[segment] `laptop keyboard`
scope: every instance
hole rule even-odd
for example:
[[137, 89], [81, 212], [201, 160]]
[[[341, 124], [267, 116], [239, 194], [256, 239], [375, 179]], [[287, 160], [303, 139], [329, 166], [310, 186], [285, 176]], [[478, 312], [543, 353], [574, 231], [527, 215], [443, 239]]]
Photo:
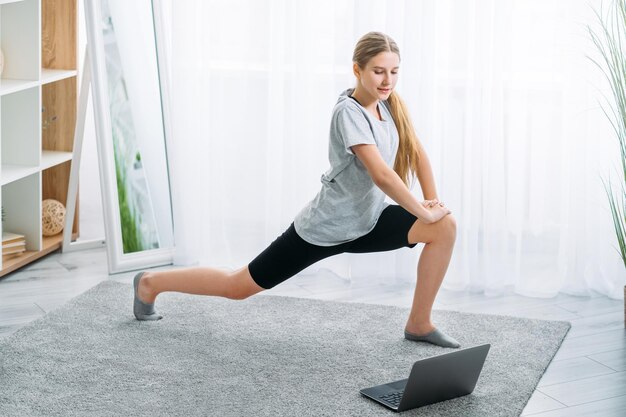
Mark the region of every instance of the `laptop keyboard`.
[[405, 390], [394, 392], [393, 392], [379, 397], [381, 399], [395, 406], [399, 406], [399, 404], [403, 395], [404, 391]]

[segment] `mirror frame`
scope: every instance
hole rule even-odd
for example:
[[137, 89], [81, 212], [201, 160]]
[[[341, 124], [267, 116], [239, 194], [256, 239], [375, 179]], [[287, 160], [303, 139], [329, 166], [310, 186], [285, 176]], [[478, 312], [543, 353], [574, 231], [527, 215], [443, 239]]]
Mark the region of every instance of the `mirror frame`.
[[158, 75], [161, 98], [161, 106], [163, 122], [170, 207], [170, 214], [172, 218], [172, 247], [153, 249], [125, 254], [123, 250], [121, 227], [112, 135], [112, 127], [110, 113], [101, 18], [101, 0], [84, 0], [87, 35], [87, 46], [89, 50], [91, 76], [92, 96], [98, 156], [106, 242], [109, 273], [113, 274], [145, 268], [172, 264], [176, 244], [175, 240], [171, 182], [169, 159], [166, 154], [171, 142], [171, 131], [167, 77], [167, 61], [165, 57], [165, 41], [161, 2], [157, 0], [150, 0], [152, 12]]

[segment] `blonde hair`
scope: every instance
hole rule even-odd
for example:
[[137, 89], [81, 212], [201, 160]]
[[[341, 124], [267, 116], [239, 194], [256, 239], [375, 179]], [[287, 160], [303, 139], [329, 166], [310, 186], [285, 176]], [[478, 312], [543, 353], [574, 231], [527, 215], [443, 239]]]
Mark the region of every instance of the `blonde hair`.
[[[409, 182], [411, 175], [414, 179], [417, 173], [422, 146], [418, 139], [413, 126], [405, 103], [394, 89], [387, 100], [393, 119], [399, 134], [399, 144], [394, 166], [394, 170], [400, 177], [407, 187], [410, 187]], [[380, 32], [369, 32], [360, 38], [355, 47], [352, 62], [356, 63], [360, 69], [364, 69], [371, 58], [382, 52], [392, 52], [400, 56], [398, 47], [394, 40], [387, 35]]]

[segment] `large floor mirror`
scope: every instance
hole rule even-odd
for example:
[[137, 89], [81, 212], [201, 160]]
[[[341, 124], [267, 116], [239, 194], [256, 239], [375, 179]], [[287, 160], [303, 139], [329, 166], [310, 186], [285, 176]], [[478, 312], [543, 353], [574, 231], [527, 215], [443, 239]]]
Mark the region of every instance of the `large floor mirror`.
[[104, 212], [105, 233], [110, 274], [172, 263], [174, 249], [173, 216], [167, 153], [167, 145], [170, 134], [162, 20], [160, 3], [155, 0], [85, 0], [85, 7], [97, 141]]

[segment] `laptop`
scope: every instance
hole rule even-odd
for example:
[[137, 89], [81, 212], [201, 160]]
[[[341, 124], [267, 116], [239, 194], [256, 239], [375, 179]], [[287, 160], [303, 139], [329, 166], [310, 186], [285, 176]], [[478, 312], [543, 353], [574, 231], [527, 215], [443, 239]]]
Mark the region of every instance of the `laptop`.
[[361, 394], [397, 412], [403, 411], [470, 394], [474, 389], [491, 345], [490, 343], [468, 348], [416, 361], [412, 367], [409, 378], [360, 390]]

